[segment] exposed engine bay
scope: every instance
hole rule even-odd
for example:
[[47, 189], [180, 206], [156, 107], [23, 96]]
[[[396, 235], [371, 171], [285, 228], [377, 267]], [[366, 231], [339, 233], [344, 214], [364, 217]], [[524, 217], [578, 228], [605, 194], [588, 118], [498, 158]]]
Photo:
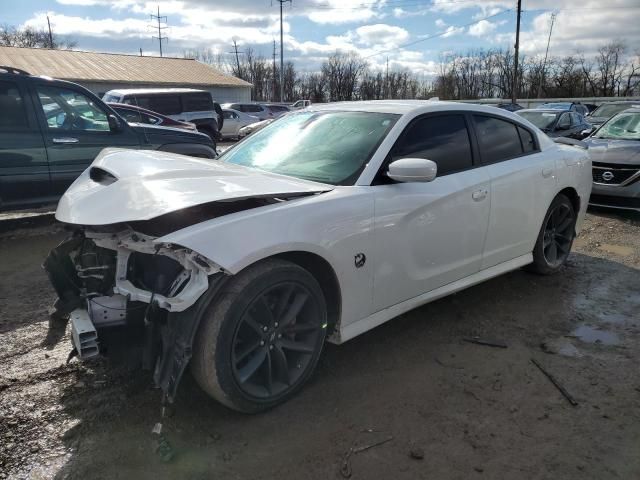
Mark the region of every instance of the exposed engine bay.
[[103, 342], [101, 332], [119, 329], [126, 335], [138, 332], [141, 342], [143, 367], [154, 370], [154, 379], [172, 402], [179, 379], [191, 355], [191, 345], [198, 321], [195, 315], [197, 308], [192, 308], [212, 284], [218, 283], [225, 275], [222, 268], [195, 252], [176, 245], [155, 243], [156, 238], [125, 228], [115, 226], [111, 228], [86, 228], [76, 230], [73, 235], [50, 253], [43, 265], [59, 297], [55, 305], [57, 317], [70, 317], [74, 354], [84, 360], [108, 352], [108, 342]]

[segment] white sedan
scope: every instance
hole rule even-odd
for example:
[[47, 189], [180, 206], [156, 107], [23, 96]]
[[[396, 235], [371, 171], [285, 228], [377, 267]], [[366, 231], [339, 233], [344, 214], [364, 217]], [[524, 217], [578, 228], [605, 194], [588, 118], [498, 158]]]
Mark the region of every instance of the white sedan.
[[223, 126], [220, 132], [223, 138], [240, 138], [240, 131], [242, 128], [260, 121], [260, 119], [242, 112], [231, 109], [224, 108], [222, 109], [224, 118]]
[[98, 355], [109, 340], [101, 333], [117, 326], [143, 329], [144, 358], [168, 401], [173, 401], [180, 377], [188, 364], [201, 387], [226, 406], [244, 412], [259, 412], [289, 399], [312, 374], [326, 340], [339, 344], [420, 305], [520, 267], [542, 274], [556, 273], [564, 264], [583, 221], [591, 189], [591, 163], [584, 149], [555, 143], [522, 117], [490, 107], [434, 101], [379, 101], [318, 105], [290, 114], [233, 147], [214, 162], [159, 152], [106, 149], [71, 187], [59, 203], [56, 219], [74, 228], [74, 236], [54, 251], [44, 264], [60, 297], [59, 314], [70, 314], [75, 347], [81, 359]]

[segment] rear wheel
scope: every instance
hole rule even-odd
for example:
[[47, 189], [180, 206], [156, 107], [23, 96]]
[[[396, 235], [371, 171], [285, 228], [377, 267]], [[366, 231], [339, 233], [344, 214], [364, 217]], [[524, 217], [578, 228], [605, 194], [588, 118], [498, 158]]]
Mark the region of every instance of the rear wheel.
[[195, 342], [192, 369], [194, 376], [201, 387], [214, 398], [230, 408], [247, 413], [255, 413], [272, 407], [287, 400], [299, 390], [315, 369], [325, 339], [327, 315], [325, 300], [317, 281], [309, 272], [295, 264], [281, 260], [273, 259], [252, 266], [232, 279], [221, 294], [208, 306]]
[[542, 274], [552, 274], [559, 270], [566, 261], [569, 255], [575, 235], [576, 212], [570, 200], [565, 195], [560, 194], [553, 201], [546, 215], [533, 251], [534, 262], [529, 266], [529, 270]]

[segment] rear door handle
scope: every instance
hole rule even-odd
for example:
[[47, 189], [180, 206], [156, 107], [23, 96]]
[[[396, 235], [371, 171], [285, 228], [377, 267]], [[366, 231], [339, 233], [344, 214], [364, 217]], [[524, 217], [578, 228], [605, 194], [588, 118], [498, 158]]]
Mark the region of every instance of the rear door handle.
[[60, 144], [74, 144], [79, 142], [79, 138], [67, 137], [58, 137], [52, 139], [53, 143]]
[[472, 199], [475, 201], [480, 201], [486, 198], [487, 194], [488, 194], [488, 190], [481, 189], [481, 190], [474, 191], [472, 194]]
[[553, 173], [553, 169], [549, 168], [546, 168], [542, 170], [542, 176], [545, 178], [549, 178]]

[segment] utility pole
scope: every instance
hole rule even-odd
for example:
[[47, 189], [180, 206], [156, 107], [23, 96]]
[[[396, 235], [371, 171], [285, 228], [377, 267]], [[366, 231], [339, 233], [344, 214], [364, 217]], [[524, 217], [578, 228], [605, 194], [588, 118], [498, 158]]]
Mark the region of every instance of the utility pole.
[[556, 16], [556, 13], [552, 13], [551, 18], [550, 30], [549, 33], [547, 46], [541, 72], [541, 76], [539, 84], [537, 98], [541, 98], [543, 84], [544, 82], [546, 65], [549, 49], [552, 32]]
[[161, 58], [163, 56], [162, 45], [163, 40], [168, 40], [168, 37], [163, 37], [161, 32], [165, 29], [169, 27], [161, 25], [162, 19], [164, 19], [164, 23], [167, 24], [167, 16], [160, 16], [160, 9], [158, 4], [157, 11], [157, 15], [151, 14], [150, 16], [152, 20], [157, 20], [157, 25], [158, 35], [157, 37], [153, 36], [152, 39], [156, 39], [157, 38], [159, 42], [159, 46], [160, 56]]
[[276, 0], [280, 5], [280, 102], [284, 102], [284, 78], [283, 45], [283, 4], [288, 2], [292, 2], [292, 0]]
[[49, 16], [47, 15], [48, 30], [49, 36], [49, 48], [52, 49], [54, 48], [53, 42], [52, 31]]
[[141, 47], [139, 48], [140, 56], [142, 57], [143, 56], [143, 52]]
[[388, 55], [386, 58], [386, 68], [384, 92], [384, 99], [388, 99], [389, 87], [389, 78], [388, 59]]
[[275, 101], [277, 97], [277, 93], [276, 74], [276, 42], [274, 38], [273, 43], [273, 76], [272, 97], [272, 101]]
[[521, 21], [521, 0], [517, 0], [517, 17], [516, 36], [515, 45], [514, 66], [512, 82], [512, 103], [515, 104], [517, 99], [518, 73], [519, 51], [520, 19]]
[[228, 53], [234, 53], [236, 58], [236, 63], [237, 67], [236, 76], [241, 77], [239, 54], [243, 54], [245, 52], [238, 51], [237, 42], [235, 39], [233, 41], [234, 51]]

